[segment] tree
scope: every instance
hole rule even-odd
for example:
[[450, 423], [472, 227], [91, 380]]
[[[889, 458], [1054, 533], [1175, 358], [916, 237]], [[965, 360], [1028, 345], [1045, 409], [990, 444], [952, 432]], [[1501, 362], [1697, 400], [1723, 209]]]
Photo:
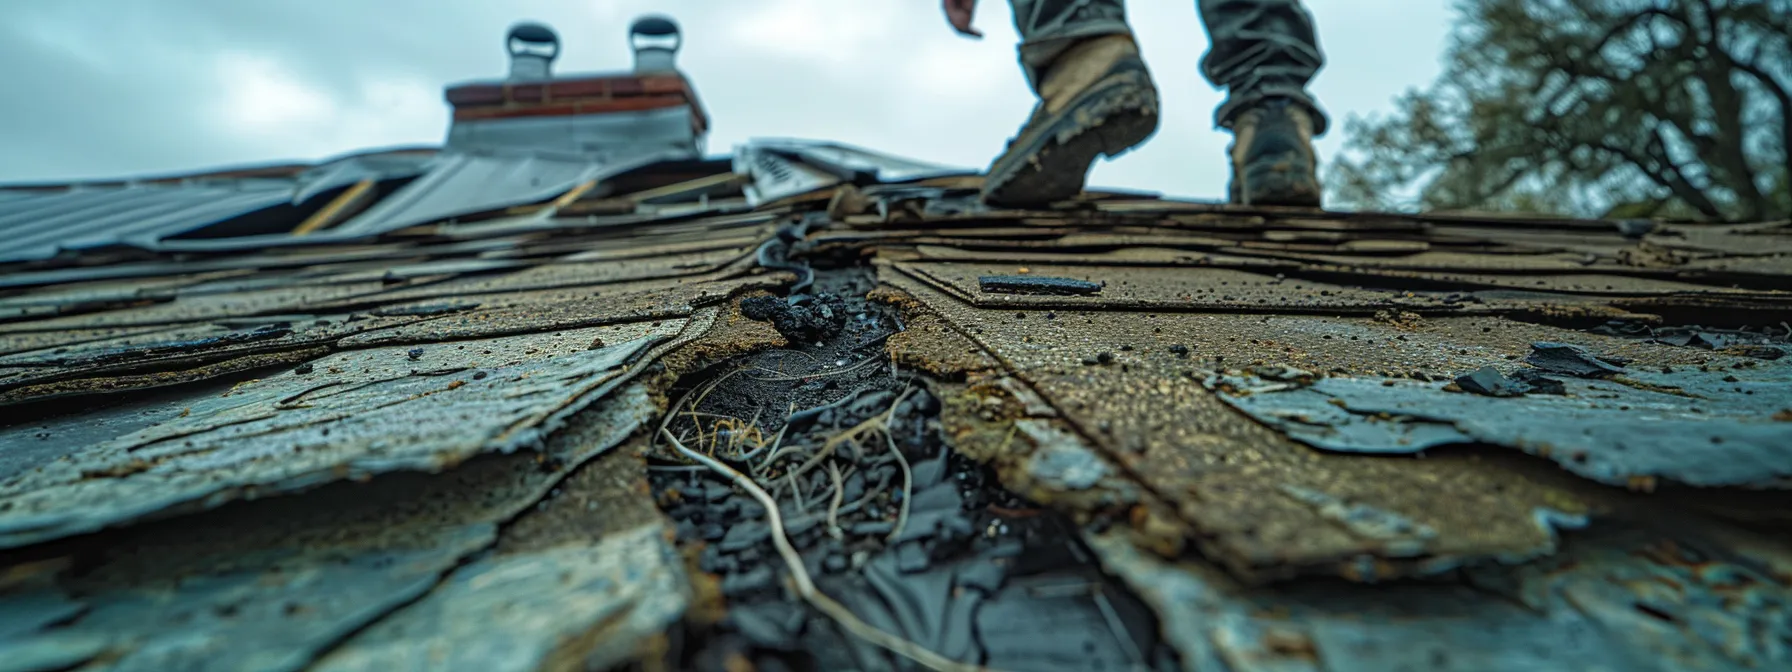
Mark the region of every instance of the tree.
[[1758, 221], [1792, 214], [1792, 0], [1458, 0], [1459, 25], [1452, 33], [1443, 75], [1426, 89], [1410, 91], [1397, 100], [1394, 114], [1347, 120], [1345, 148], [1327, 174], [1334, 202], [1361, 208], [1475, 209]]

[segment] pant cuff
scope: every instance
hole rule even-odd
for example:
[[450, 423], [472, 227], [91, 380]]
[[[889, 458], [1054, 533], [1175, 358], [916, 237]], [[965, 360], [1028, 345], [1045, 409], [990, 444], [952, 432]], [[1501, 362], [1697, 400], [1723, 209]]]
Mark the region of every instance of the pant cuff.
[[1243, 94], [1232, 95], [1216, 109], [1214, 117], [1216, 127], [1230, 129], [1237, 114], [1253, 107], [1265, 100], [1275, 98], [1285, 98], [1306, 108], [1312, 118], [1314, 137], [1322, 136], [1329, 128], [1328, 114], [1312, 95], [1301, 89], [1295, 88], [1289, 89], [1266, 88], [1261, 90]]

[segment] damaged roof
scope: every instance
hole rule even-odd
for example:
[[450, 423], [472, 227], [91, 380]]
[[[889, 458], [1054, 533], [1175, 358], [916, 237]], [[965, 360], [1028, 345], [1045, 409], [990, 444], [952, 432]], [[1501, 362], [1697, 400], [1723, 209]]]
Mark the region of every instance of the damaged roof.
[[[0, 670], [706, 669], [1677, 670], [1771, 669], [1792, 664], [1792, 357], [1792, 222], [1720, 224], [1252, 208], [1106, 192], [1031, 211], [984, 207], [977, 174], [819, 141], [750, 142], [728, 156], [652, 153], [597, 160], [447, 151], [377, 154], [240, 175], [0, 192], [0, 224], [30, 233], [0, 277]], [[149, 194], [170, 194], [164, 221], [145, 217]], [[258, 194], [252, 203], [210, 197], [218, 188]], [[671, 34], [648, 22], [637, 39]]]

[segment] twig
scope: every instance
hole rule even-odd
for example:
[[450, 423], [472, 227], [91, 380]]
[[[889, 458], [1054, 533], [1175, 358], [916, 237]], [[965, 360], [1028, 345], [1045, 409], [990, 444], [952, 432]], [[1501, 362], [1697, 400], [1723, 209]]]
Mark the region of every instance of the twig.
[[886, 427], [884, 434], [890, 449], [897, 459], [903, 475], [904, 481], [898, 518], [887, 540], [893, 543], [902, 532], [909, 515], [913, 481], [912, 474], [909, 464], [896, 444], [892, 435]]
[[669, 472], [682, 472], [701, 471], [706, 469], [699, 465], [650, 465], [646, 467], [648, 471]]
[[841, 474], [836, 463], [829, 461], [828, 466], [834, 490], [828, 513], [828, 529], [830, 536], [837, 540], [843, 538], [843, 533], [838, 524], [838, 512], [843, 500], [844, 492]]
[[[800, 477], [833, 453], [839, 444], [848, 441], [856, 441], [859, 436], [868, 431], [880, 428], [888, 437], [890, 433], [889, 424], [895, 412], [914, 388], [910, 387], [898, 396], [884, 415], [871, 417], [840, 434], [831, 437], [824, 442], [822, 449], [793, 472]], [[895, 446], [892, 437], [890, 445]]]
[[904, 477], [904, 482], [898, 518], [887, 540], [893, 543], [903, 531], [909, 515], [913, 481], [911, 468], [895, 441], [890, 424], [896, 411], [915, 388], [909, 387], [894, 401], [884, 419], [882, 432], [891, 451], [897, 460]]
[[845, 506], [840, 509], [840, 514], [849, 514], [857, 511], [865, 506], [873, 499], [879, 495], [884, 494], [889, 484], [889, 479], [887, 474], [885, 477], [878, 480], [877, 484], [858, 500]]
[[774, 449], [779, 442], [780, 444], [786, 428], [781, 427], [772, 442], [765, 442], [762, 440], [759, 446], [750, 452], [741, 455], [734, 459], [742, 462], [746, 462], [750, 464], [750, 460], [769, 447]]
[[899, 395], [891, 405], [886, 414], [884, 422], [885, 431], [888, 432], [889, 423], [893, 420], [893, 416], [900, 406], [915, 389], [912, 386], [905, 389], [903, 393]]
[[808, 360], [813, 363], [820, 364], [821, 362], [818, 358], [810, 354], [802, 352], [798, 350], [784, 348], [782, 349], [774, 349], [765, 351], [759, 359], [763, 359], [770, 355], [777, 354], [785, 354], [796, 355]]
[[696, 417], [727, 420], [740, 420], [734, 416], [716, 413], [700, 412], [688, 410], [681, 414], [674, 415], [683, 415], [687, 417]]
[[711, 381], [705, 385], [703, 393], [693, 402], [691, 407], [693, 411], [700, 406], [707, 396], [711, 392], [722, 383], [733, 376], [747, 370], [750, 367], [741, 366]]
[[764, 469], [769, 467], [776, 462], [777, 459], [786, 455], [801, 452], [804, 448], [799, 444], [777, 449], [762, 462], [759, 469]]
[[836, 400], [810, 408], [797, 411], [788, 414], [784, 421], [786, 425], [792, 424], [803, 423], [818, 419], [820, 415], [831, 409], [837, 409], [858, 399], [861, 393], [866, 391], [862, 388], [842, 396]]
[[[658, 433], [668, 433], [667, 428], [674, 417], [678, 416], [677, 409], [685, 404], [686, 401], [695, 393], [697, 388], [693, 388], [688, 390], [677, 400], [669, 407], [658, 428]], [[655, 436], [653, 441], [657, 441], [657, 436]]]
[[798, 375], [788, 375], [774, 370], [756, 366], [750, 368], [775, 375], [765, 377], [749, 377], [755, 380], [765, 382], [790, 381], [839, 376], [855, 372], [882, 361], [880, 358], [870, 357], [841, 369], [832, 371], [809, 373]]
[[1144, 663], [1144, 658], [1137, 645], [1129, 634], [1105, 593], [1104, 587], [1097, 584], [1093, 597], [1116, 641], [1122, 645], [1135, 663]]
[[773, 543], [785, 563], [800, 596], [851, 634], [938, 672], [991, 672], [986, 668], [957, 662], [946, 658], [906, 639], [885, 632], [866, 623], [830, 597], [817, 590], [800, 557], [788, 540], [776, 501], [751, 479], [720, 462], [687, 448], [663, 428], [661, 432], [681, 454], [728, 478], [757, 499], [767, 513]]
[[785, 434], [786, 427], [780, 429], [779, 433], [771, 448], [771, 452], [763, 463], [759, 465], [756, 471], [762, 471], [770, 466], [781, 453], [781, 444]]
[[807, 505], [804, 499], [800, 485], [796, 482], [796, 478], [794, 474], [786, 474], [786, 478], [792, 490], [792, 495], [796, 504], [798, 512], [807, 514]]

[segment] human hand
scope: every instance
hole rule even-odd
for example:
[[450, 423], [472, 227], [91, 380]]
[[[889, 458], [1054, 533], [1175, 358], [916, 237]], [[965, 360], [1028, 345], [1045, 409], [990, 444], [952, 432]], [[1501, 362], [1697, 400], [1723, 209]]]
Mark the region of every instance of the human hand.
[[962, 35], [977, 38], [982, 38], [983, 34], [971, 25], [974, 16], [977, 0], [943, 0], [943, 10], [949, 22], [955, 31]]

